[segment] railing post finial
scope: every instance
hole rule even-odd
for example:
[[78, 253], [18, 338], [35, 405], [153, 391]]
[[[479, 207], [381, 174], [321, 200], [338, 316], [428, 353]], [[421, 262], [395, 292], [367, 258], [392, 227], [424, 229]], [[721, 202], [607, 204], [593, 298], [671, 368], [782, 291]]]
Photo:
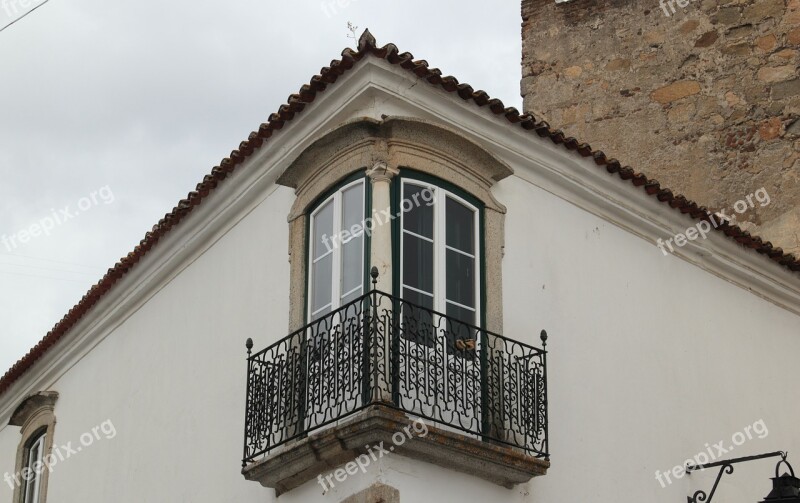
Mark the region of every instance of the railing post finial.
[[252, 351], [253, 346], [253, 342], [252, 338], [248, 338], [246, 342], [247, 352], [248, 352], [248, 356], [250, 356]]
[[374, 266], [371, 269], [371, 270], [370, 274], [372, 278], [373, 289], [377, 289], [377, 279], [379, 275], [378, 267]]
[[543, 348], [546, 346], [548, 337], [546, 330], [542, 330], [540, 334], [540, 337], [542, 341]]

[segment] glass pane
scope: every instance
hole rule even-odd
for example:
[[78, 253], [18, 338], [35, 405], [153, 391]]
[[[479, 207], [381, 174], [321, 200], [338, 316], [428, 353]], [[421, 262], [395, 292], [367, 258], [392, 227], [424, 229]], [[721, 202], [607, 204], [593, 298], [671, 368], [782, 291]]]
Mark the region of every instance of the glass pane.
[[[468, 324], [475, 325], [475, 311], [463, 308], [455, 305], [447, 301], [446, 313], [451, 320], [452, 327], [451, 330], [459, 325], [456, 321], [461, 321]], [[467, 331], [465, 333], [470, 332], [464, 327], [460, 327]]]
[[401, 337], [431, 347], [435, 345], [437, 331], [433, 324], [433, 317], [430, 311], [426, 309], [433, 309], [433, 297], [405, 288], [403, 290], [403, 300], [407, 302], [415, 304], [422, 307], [416, 307], [403, 302], [401, 312]]
[[312, 257], [315, 259], [324, 255], [332, 250], [333, 244], [331, 240], [333, 232], [333, 207], [334, 209], [333, 198], [328, 202], [314, 215], [313, 222], [314, 229], [312, 230], [313, 244]]
[[479, 341], [480, 336], [477, 330], [474, 330], [467, 325], [474, 325], [476, 320], [475, 312], [452, 304], [448, 302], [446, 306], [446, 313], [448, 317], [445, 334], [448, 354], [453, 354], [464, 357], [471, 358], [475, 357], [475, 350]]
[[403, 284], [419, 289], [429, 293], [433, 293], [433, 265], [434, 253], [433, 244], [418, 237], [403, 233]]
[[474, 255], [475, 236], [474, 233], [474, 222], [475, 212], [457, 201], [448, 197], [446, 200], [446, 245]]
[[[353, 186], [342, 192], [342, 230], [351, 233], [346, 235], [343, 231], [343, 236], [342, 253], [342, 264], [341, 287], [340, 295], [344, 296], [356, 288], [363, 286], [363, 265], [364, 235], [362, 226], [364, 218], [363, 182]], [[347, 300], [352, 300], [353, 296], [361, 295], [361, 287], [357, 292], [349, 296]]]
[[359, 297], [362, 293], [362, 289], [358, 289], [349, 294], [344, 296], [341, 301], [341, 306], [343, 306]]
[[39, 460], [39, 453], [40, 445], [38, 441], [32, 445], [30, 450], [29, 461], [29, 468], [33, 468], [34, 463]]
[[342, 231], [347, 230], [352, 233], [354, 226], [359, 226], [359, 230], [363, 223], [364, 217], [363, 182], [346, 190], [342, 194], [342, 210], [343, 214], [342, 227]]
[[424, 294], [404, 287], [403, 292], [403, 300], [423, 307], [429, 309], [433, 309], [433, 296]]
[[417, 234], [433, 239], [433, 223], [434, 219], [433, 206], [433, 193], [431, 189], [411, 184], [404, 184], [403, 197], [400, 208], [403, 213], [403, 227], [408, 230]]
[[[342, 287], [341, 294], [344, 295], [358, 287], [363, 287], [363, 275], [364, 267], [363, 260], [364, 238], [363, 233], [360, 237], [354, 238], [349, 241], [342, 246], [342, 280], [341, 278]], [[360, 295], [362, 288], [358, 289], [356, 296]]]
[[448, 249], [446, 253], [446, 282], [447, 300], [455, 302], [471, 307], [475, 307], [475, 259], [464, 255], [456, 251]]
[[312, 287], [312, 296], [311, 315], [315, 319], [329, 311], [329, 309], [320, 313], [314, 314], [319, 310], [332, 302], [332, 274], [333, 254], [329, 254], [312, 265], [312, 276], [313, 280]]

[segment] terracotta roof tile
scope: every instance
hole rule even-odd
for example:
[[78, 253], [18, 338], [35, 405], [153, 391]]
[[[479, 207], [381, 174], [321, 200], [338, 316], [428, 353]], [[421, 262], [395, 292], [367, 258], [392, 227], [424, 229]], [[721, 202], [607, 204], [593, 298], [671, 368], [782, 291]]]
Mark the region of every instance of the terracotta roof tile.
[[[381, 58], [411, 72], [446, 92], [455, 94], [465, 101], [471, 101], [497, 115], [502, 115], [512, 124], [519, 124], [523, 129], [532, 131], [585, 157], [592, 157], [597, 165], [605, 168], [608, 173], [616, 174], [623, 180], [628, 180], [670, 207], [700, 220], [708, 219], [708, 211], [679, 194], [675, 195], [668, 189], [661, 187], [659, 183], [607, 156], [603, 151], [593, 150], [591, 146], [550, 127], [546, 121], [537, 121], [531, 114], [522, 114], [514, 108], [506, 108], [500, 100], [491, 98], [486, 92], [475, 89], [451, 76], [442, 76], [441, 70], [430, 68], [426, 60], [417, 60], [409, 53], [401, 53], [393, 43], [378, 47], [374, 38], [367, 29], [360, 38], [357, 51], [348, 48], [343, 51], [341, 60], [335, 60], [316, 75], [273, 114], [235, 150], [210, 171], [188, 196], [158, 222], [133, 251], [123, 258], [96, 284], [79, 301], [30, 352], [12, 366], [0, 380], [0, 394], [4, 393], [76, 324], [120, 279], [132, 269], [153, 246], [198, 205], [248, 157], [267, 142], [270, 137], [314, 101], [317, 94], [322, 92], [359, 61], [368, 56]], [[742, 245], [766, 256], [792, 271], [800, 271], [800, 260], [756, 236], [752, 236], [737, 226], [726, 223], [714, 228]]]

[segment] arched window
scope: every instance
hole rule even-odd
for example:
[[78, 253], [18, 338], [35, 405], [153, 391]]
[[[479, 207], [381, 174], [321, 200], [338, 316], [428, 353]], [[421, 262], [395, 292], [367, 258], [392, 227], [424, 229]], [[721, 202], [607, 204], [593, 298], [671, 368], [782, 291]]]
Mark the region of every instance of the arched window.
[[[312, 144], [280, 175], [278, 183], [295, 189], [296, 198], [289, 213], [291, 277], [289, 325], [294, 330], [326, 316], [369, 289], [369, 265], [379, 269], [378, 289], [402, 298], [413, 291], [432, 308], [496, 332], [502, 332], [502, 266], [505, 208], [492, 194], [494, 184], [513, 173], [509, 167], [479, 146], [440, 126], [406, 118], [392, 117], [381, 121], [361, 120], [343, 125]], [[427, 236], [437, 258], [432, 267], [436, 275], [429, 289], [421, 288], [409, 277], [405, 291], [400, 289], [401, 249], [405, 246], [429, 246], [409, 238], [400, 239], [406, 234], [398, 229], [402, 182], [414, 179], [423, 187], [437, 186], [436, 194], [448, 194], [430, 208], [421, 207], [421, 217], [437, 222], [440, 239]], [[371, 224], [371, 232], [352, 231], [352, 224], [359, 220], [357, 213]], [[457, 229], [465, 229], [465, 220], [470, 220], [470, 236], [451, 234]], [[358, 194], [364, 195], [362, 205], [346, 205]], [[356, 256], [356, 249], [363, 254], [363, 260]]]

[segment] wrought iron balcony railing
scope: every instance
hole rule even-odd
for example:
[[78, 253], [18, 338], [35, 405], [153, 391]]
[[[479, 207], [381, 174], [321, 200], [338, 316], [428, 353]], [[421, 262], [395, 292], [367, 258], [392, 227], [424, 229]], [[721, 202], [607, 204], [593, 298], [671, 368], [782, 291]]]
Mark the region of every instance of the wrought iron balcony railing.
[[538, 458], [548, 459], [548, 428], [546, 354], [546, 332], [541, 333], [542, 349], [535, 348], [379, 291], [372, 291], [296, 331], [262, 351], [252, 354], [252, 341], [248, 340], [248, 376], [244, 455], [243, 466], [256, 461], [277, 447], [349, 416], [370, 405], [379, 403], [463, 432], [485, 441], [512, 447]]

